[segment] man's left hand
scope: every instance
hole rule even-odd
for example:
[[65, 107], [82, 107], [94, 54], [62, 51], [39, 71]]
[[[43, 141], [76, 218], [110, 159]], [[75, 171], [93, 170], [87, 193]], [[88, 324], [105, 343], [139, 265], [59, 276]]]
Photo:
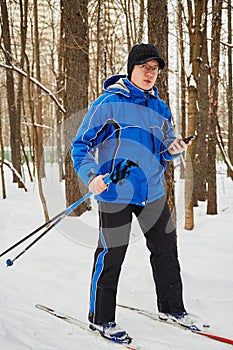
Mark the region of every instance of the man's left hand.
[[175, 155], [187, 150], [189, 144], [191, 144], [191, 141], [187, 144], [183, 141], [181, 136], [178, 136], [171, 144], [168, 149], [168, 150], [171, 155]]

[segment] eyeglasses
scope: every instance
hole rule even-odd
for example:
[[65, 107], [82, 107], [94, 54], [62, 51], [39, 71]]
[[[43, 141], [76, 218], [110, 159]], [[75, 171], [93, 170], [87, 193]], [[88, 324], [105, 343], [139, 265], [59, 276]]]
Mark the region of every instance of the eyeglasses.
[[151, 66], [147, 64], [143, 64], [139, 66], [142, 70], [142, 71], [146, 72], [150, 72], [150, 70], [153, 74], [154, 73], [159, 71], [159, 65]]

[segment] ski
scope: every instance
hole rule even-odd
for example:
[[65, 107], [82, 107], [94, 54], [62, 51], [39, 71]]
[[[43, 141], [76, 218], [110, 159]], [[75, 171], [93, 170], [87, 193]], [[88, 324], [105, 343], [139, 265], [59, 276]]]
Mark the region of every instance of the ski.
[[[224, 337], [208, 332], [206, 332], [202, 330], [195, 327], [195, 329], [191, 326], [187, 326], [179, 324], [173, 321], [172, 323], [168, 321], [160, 319], [159, 314], [153, 313], [150, 312], [139, 308], [129, 306], [120, 304], [117, 304], [118, 306], [119, 307], [133, 311], [137, 312], [139, 314], [147, 317], [153, 320], [169, 324], [170, 325], [186, 330], [188, 330], [196, 334], [204, 336], [210, 338], [214, 340], [233, 345], [233, 339], [228, 338]], [[208, 327], [210, 326], [204, 324], [203, 327]]]
[[38, 304], [36, 304], [35, 307], [50, 314], [73, 325], [74, 325], [85, 331], [87, 331], [91, 334], [95, 336], [99, 336], [102, 340], [117, 346], [122, 347], [129, 350], [140, 350], [139, 346], [136, 348], [127, 344], [122, 343], [118, 343], [106, 338], [101, 336], [99, 332], [94, 332], [91, 328], [90, 330], [89, 324], [83, 321], [68, 315], [62, 313], [55, 310], [44, 305]]

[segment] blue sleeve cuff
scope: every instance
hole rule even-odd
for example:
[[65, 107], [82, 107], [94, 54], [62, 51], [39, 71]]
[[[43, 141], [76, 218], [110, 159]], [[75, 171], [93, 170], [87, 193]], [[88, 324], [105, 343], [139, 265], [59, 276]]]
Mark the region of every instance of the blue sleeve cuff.
[[170, 161], [175, 159], [181, 156], [182, 153], [174, 154], [176, 155], [171, 155], [169, 151], [165, 152], [162, 154], [164, 160], [166, 161]]

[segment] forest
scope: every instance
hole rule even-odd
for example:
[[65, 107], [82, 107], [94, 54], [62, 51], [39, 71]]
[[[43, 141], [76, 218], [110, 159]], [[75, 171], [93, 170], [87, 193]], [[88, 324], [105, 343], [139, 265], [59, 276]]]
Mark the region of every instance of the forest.
[[[168, 163], [165, 176], [167, 199], [175, 221], [176, 220], [175, 195], [175, 171], [179, 167], [179, 176], [185, 181], [185, 229], [192, 230], [195, 224], [194, 210], [199, 201], [206, 202], [206, 215], [218, 215], [217, 179], [219, 164], [224, 164], [225, 174], [233, 180], [232, 58], [232, 0], [114, 0], [1, 0], [0, 13], [1, 28], [0, 37], [0, 164], [1, 196], [3, 200], [8, 196], [4, 170], [6, 166], [11, 169], [12, 179], [19, 191], [27, 191], [27, 180], [37, 184], [46, 222], [49, 218], [46, 197], [43, 187], [43, 180], [46, 176], [46, 164], [57, 164], [59, 175], [59, 181], [65, 183], [66, 205], [71, 205], [86, 193], [87, 189], [74, 172], [70, 151], [70, 144], [91, 102], [101, 94], [104, 80], [113, 74], [126, 74], [127, 55], [133, 45], [141, 42], [152, 43], [157, 46], [166, 63], [165, 69], [161, 73], [156, 84], [159, 90], [159, 96], [169, 105], [173, 115], [173, 122], [176, 134], [185, 137], [192, 135], [198, 136], [189, 147], [188, 152], [180, 157], [179, 163]], [[86, 201], [74, 211], [74, 215], [80, 215], [90, 208], [90, 202]]]

